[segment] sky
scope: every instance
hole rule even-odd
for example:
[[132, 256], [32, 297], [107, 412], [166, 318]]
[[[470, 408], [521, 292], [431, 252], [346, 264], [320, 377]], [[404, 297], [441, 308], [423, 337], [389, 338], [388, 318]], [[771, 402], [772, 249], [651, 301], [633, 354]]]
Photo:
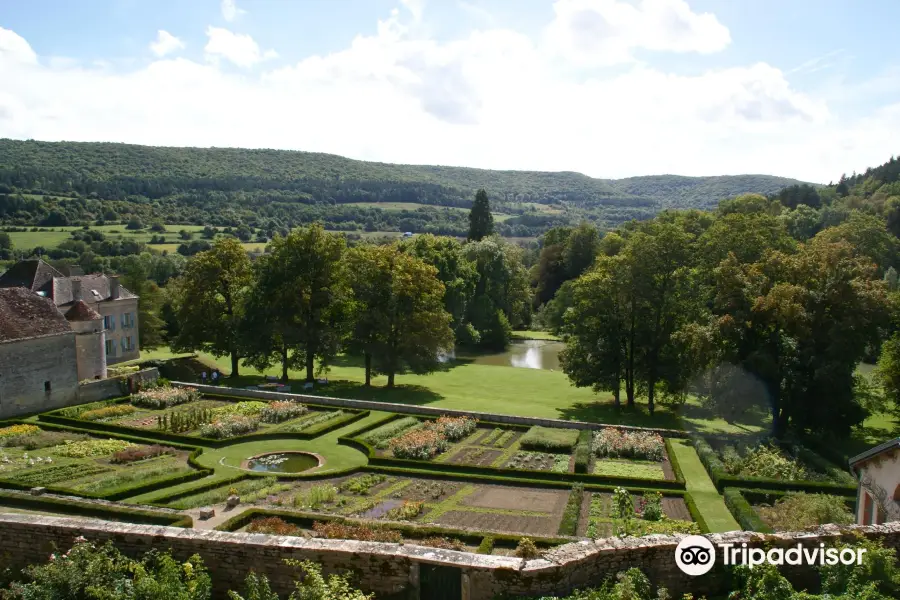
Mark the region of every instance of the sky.
[[898, 0], [316, 0], [0, 0], [0, 138], [121, 142], [169, 146], [273, 148], [333, 153], [362, 160], [520, 170], [574, 171], [605, 179], [657, 174], [702, 175], [771, 174], [824, 183], [884, 162], [900, 149], [900, 60], [892, 42], [900, 13]]

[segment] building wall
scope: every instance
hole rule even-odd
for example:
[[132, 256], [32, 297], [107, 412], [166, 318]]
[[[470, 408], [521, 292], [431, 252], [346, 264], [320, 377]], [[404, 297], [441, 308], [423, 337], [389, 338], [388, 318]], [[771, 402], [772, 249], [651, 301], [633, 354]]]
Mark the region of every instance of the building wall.
[[[78, 379], [74, 333], [44, 336], [0, 344], [0, 418], [6, 418], [64, 407], [78, 402]], [[50, 390], [46, 391], [45, 382], [49, 382]]]
[[[140, 358], [138, 331], [138, 298], [133, 298], [104, 301], [97, 303], [91, 303], [91, 307], [105, 317], [111, 317], [110, 326], [106, 331], [106, 341], [111, 342], [113, 353], [106, 353], [106, 363], [111, 365]], [[122, 314], [132, 314], [133, 326], [123, 326]], [[128, 351], [123, 348], [123, 341], [130, 336], [133, 350]]]
[[[640, 568], [656, 586], [665, 586], [674, 598], [684, 593], [724, 597], [731, 588], [727, 570], [718, 568], [721, 555], [717, 551], [716, 568], [699, 578], [683, 574], [675, 564], [675, 549], [682, 536], [653, 536], [635, 539], [608, 538], [570, 543], [547, 552], [543, 558], [527, 561], [509, 556], [489, 556], [410, 545], [226, 532], [104, 522], [87, 519], [0, 513], [0, 546], [7, 554], [10, 568], [46, 562], [50, 552], [67, 550], [78, 535], [101, 544], [110, 539], [125, 554], [137, 558], [151, 549], [170, 550], [181, 561], [196, 553], [201, 556], [213, 579], [213, 598], [224, 598], [226, 590], [243, 590], [243, 581], [250, 570], [269, 576], [274, 590], [286, 597], [298, 575], [298, 570], [285, 564], [283, 559], [311, 560], [323, 566], [325, 574], [352, 571], [356, 584], [365, 591], [386, 595], [402, 593], [411, 600], [419, 598], [422, 572], [431, 565], [457, 569], [461, 584], [461, 597], [470, 600], [491, 600], [497, 597], [567, 596], [573, 589], [594, 586], [631, 567]], [[806, 548], [818, 548], [820, 543], [830, 545], [842, 540], [852, 542], [854, 533], [882, 541], [888, 547], [897, 548], [900, 543], [900, 522], [867, 527], [824, 526], [817, 531], [763, 535], [747, 531], [706, 536], [715, 544], [729, 543], [739, 547], [745, 542], [751, 548], [791, 548], [800, 543]], [[812, 586], [819, 579], [814, 569], [804, 565], [785, 565], [781, 572], [798, 587]]]
[[105, 333], [102, 321], [71, 322], [72, 327], [75, 332], [77, 367], [79, 381], [101, 379], [107, 376], [105, 349]]
[[128, 394], [130, 382], [145, 382], [157, 380], [159, 376], [158, 369], [154, 367], [139, 371], [130, 375], [87, 382], [79, 386], [79, 403], [88, 403], [113, 398], [121, 397]]
[[[900, 521], [900, 505], [895, 499], [895, 495], [900, 487], [900, 450], [896, 449], [876, 456], [859, 467], [860, 491], [857, 507], [857, 524], [867, 524], [867, 520], [874, 522]], [[871, 507], [869, 511], [865, 510], [867, 505]], [[867, 504], [867, 498], [872, 500]]]

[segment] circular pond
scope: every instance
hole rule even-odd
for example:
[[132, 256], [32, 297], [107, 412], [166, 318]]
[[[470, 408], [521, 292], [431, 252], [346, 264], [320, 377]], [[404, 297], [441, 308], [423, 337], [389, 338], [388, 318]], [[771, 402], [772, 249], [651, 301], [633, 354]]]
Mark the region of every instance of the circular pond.
[[299, 473], [320, 466], [323, 462], [320, 457], [312, 453], [292, 451], [288, 452], [269, 453], [253, 457], [247, 460], [246, 468], [253, 471], [262, 472]]

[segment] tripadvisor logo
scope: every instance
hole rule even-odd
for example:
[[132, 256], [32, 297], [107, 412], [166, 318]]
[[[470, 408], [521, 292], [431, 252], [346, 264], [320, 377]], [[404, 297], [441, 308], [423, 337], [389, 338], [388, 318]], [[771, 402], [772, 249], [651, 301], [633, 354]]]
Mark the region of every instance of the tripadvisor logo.
[[[775, 566], [796, 565], [861, 565], [866, 548], [826, 548], [824, 542], [815, 547], [804, 547], [801, 543], [789, 548], [774, 548], [767, 550], [760, 548], [749, 548], [745, 542], [739, 545], [730, 543], [720, 545], [722, 556], [722, 563], [727, 566], [745, 565], [751, 568], [764, 564], [770, 564]], [[705, 574], [711, 570], [716, 561], [716, 549], [706, 537], [693, 535], [683, 538], [675, 549], [675, 560], [679, 569], [687, 575], [696, 576]]]

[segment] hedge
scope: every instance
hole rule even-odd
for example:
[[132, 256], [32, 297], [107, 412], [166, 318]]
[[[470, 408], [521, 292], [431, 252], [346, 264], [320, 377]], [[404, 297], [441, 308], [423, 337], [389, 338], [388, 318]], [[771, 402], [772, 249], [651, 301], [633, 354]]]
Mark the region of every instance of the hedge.
[[571, 536], [576, 536], [579, 519], [581, 511], [584, 493], [584, 486], [581, 484], [575, 484], [572, 488], [565, 508], [562, 517], [558, 531], [558, 535]]
[[759, 516], [742, 493], [740, 489], [730, 487], [725, 489], [723, 494], [726, 505], [736, 520], [745, 531], [754, 531], [764, 533], [772, 533], [773, 531]]
[[[786, 492], [777, 490], [741, 489], [741, 493], [751, 505], [762, 504], [766, 504], [773, 505], [780, 499], [791, 493], [800, 493], [798, 492]], [[845, 505], [851, 512], [855, 513], [856, 509], [856, 498], [842, 497]]]
[[168, 514], [116, 506], [108, 506], [41, 496], [11, 494], [0, 491], [0, 506], [66, 514], [139, 524], [156, 525], [189, 528], [193, 527], [193, 521], [190, 516], [179, 514]]
[[[506, 476], [498, 476], [474, 474], [470, 475], [459, 473], [436, 472], [414, 469], [370, 465], [360, 467], [360, 471], [367, 472], [380, 473], [388, 475], [453, 481], [470, 482], [508, 486], [535, 487], [553, 489], [568, 489], [573, 483], [560, 480], [539, 480]], [[629, 492], [639, 494], [658, 491], [668, 497], [684, 497], [686, 492], [682, 490], [653, 488], [655, 487], [640, 486], [642, 487], [627, 487]], [[585, 491], [611, 492], [622, 485], [608, 485], [583, 483]], [[649, 482], [652, 480], [643, 480]]]
[[271, 476], [271, 473], [259, 474], [245, 472], [227, 478], [219, 479], [168, 495], [164, 495], [154, 498], [150, 505], [163, 506], [180, 499], [200, 493], [226, 486], [230, 486], [238, 482], [249, 478]]
[[[299, 527], [310, 528], [314, 522], [332, 522], [379, 527], [400, 532], [405, 537], [412, 540], [438, 536], [455, 538], [468, 544], [481, 546], [484, 541], [485, 533], [437, 526], [395, 522], [380, 523], [334, 515], [285, 511], [251, 508], [217, 526], [216, 531], [236, 531], [246, 526], [257, 518], [276, 517]], [[490, 533], [494, 545], [515, 547], [522, 537], [530, 537], [538, 546], [547, 548], [569, 543], [570, 539], [551, 537], [536, 537], [499, 533]]]
[[827, 482], [805, 481], [789, 481], [760, 477], [742, 477], [731, 475], [726, 471], [723, 463], [716, 452], [704, 438], [693, 434], [691, 439], [701, 461], [717, 489], [724, 494], [724, 488], [731, 487], [746, 489], [763, 489], [790, 492], [824, 493], [840, 496], [856, 496], [857, 492], [856, 486], [838, 484]]
[[476, 553], [481, 554], [488, 555], [492, 554], [494, 547], [494, 537], [489, 535], [484, 537], [477, 548]]
[[589, 469], [591, 457], [592, 430], [580, 430], [574, 453], [574, 472], [582, 474], [589, 473]]
[[702, 533], [708, 533], [710, 529], [701, 512], [697, 506], [695, 501], [691, 493], [687, 492], [684, 496], [684, 500], [692, 519], [696, 522]]
[[685, 482], [685, 478], [676, 452], [673, 450], [670, 439], [666, 438], [664, 440], [666, 453], [676, 481]]

